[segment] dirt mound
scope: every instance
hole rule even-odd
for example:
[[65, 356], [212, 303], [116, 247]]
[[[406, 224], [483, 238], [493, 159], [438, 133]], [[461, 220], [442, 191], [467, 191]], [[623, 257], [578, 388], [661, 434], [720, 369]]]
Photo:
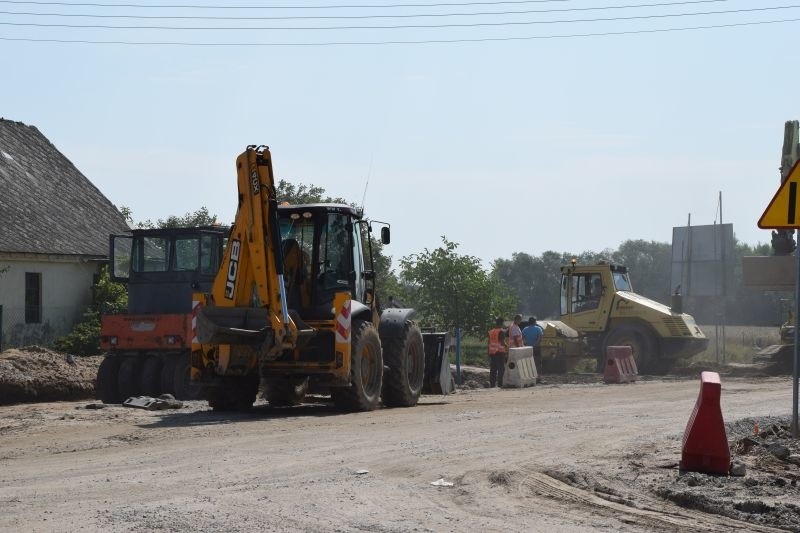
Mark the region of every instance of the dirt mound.
[[6, 350], [0, 354], [0, 405], [36, 401], [54, 401], [90, 398], [94, 395], [96, 375], [102, 356], [88, 357], [75, 357], [63, 354], [38, 346], [30, 346], [22, 348]]

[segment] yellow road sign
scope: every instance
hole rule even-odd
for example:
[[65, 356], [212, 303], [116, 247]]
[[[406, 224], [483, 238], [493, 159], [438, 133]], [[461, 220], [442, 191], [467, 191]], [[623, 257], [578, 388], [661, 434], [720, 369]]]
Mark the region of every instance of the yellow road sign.
[[798, 205], [798, 200], [800, 177], [800, 160], [793, 167], [787, 178], [782, 184], [765, 210], [758, 222], [758, 227], [764, 229], [796, 229], [800, 228], [800, 205]]

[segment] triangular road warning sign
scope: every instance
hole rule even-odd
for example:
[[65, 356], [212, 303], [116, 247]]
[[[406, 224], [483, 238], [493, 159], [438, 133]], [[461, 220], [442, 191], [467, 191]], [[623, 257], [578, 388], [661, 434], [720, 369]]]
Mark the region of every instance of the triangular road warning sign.
[[787, 178], [782, 184], [765, 210], [758, 222], [758, 227], [762, 229], [796, 229], [800, 228], [800, 205], [798, 205], [798, 196], [800, 196], [800, 160], [793, 167]]

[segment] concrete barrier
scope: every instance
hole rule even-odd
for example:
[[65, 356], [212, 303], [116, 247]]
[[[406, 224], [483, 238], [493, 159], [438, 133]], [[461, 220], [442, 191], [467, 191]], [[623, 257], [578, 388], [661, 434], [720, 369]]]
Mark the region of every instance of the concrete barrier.
[[535, 385], [538, 375], [533, 355], [533, 349], [530, 345], [525, 347], [509, 348], [508, 358], [505, 367], [505, 371], [503, 379], [503, 388], [521, 388]]
[[718, 372], [701, 372], [701, 386], [699, 395], [683, 436], [680, 467], [682, 470], [726, 475], [730, 469], [730, 452], [720, 404], [721, 392], [721, 384]]
[[607, 383], [628, 383], [637, 381], [638, 377], [638, 370], [630, 346], [608, 346], [606, 350], [606, 362], [604, 370], [604, 381]]

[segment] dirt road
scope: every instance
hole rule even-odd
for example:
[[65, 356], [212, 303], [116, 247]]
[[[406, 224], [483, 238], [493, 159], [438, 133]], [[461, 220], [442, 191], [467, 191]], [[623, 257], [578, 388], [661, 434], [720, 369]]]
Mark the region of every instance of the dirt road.
[[[722, 531], [742, 527], [761, 532], [769, 526], [800, 529], [798, 467], [784, 471], [760, 456], [750, 463], [746, 478], [677, 475], [681, 436], [700, 388], [698, 379], [645, 381], [630, 385], [566, 384], [511, 390], [467, 390], [448, 397], [425, 397], [416, 409], [386, 409], [370, 413], [340, 414], [323, 402], [278, 410], [259, 404], [248, 414], [216, 414], [198, 401], [179, 411], [148, 412], [113, 406], [98, 410], [85, 410], [86, 401], [0, 407], [0, 530], [7, 531], [414, 531], [567, 531], [597, 529], [609, 531]], [[788, 378], [734, 379], [723, 379], [723, 410], [726, 421], [787, 415], [791, 407], [791, 383]], [[694, 505], [691, 494], [698, 484], [731, 505], [715, 507], [702, 495]], [[454, 484], [446, 488], [430, 485], [441, 478]], [[779, 472], [765, 479], [759, 468]]]

